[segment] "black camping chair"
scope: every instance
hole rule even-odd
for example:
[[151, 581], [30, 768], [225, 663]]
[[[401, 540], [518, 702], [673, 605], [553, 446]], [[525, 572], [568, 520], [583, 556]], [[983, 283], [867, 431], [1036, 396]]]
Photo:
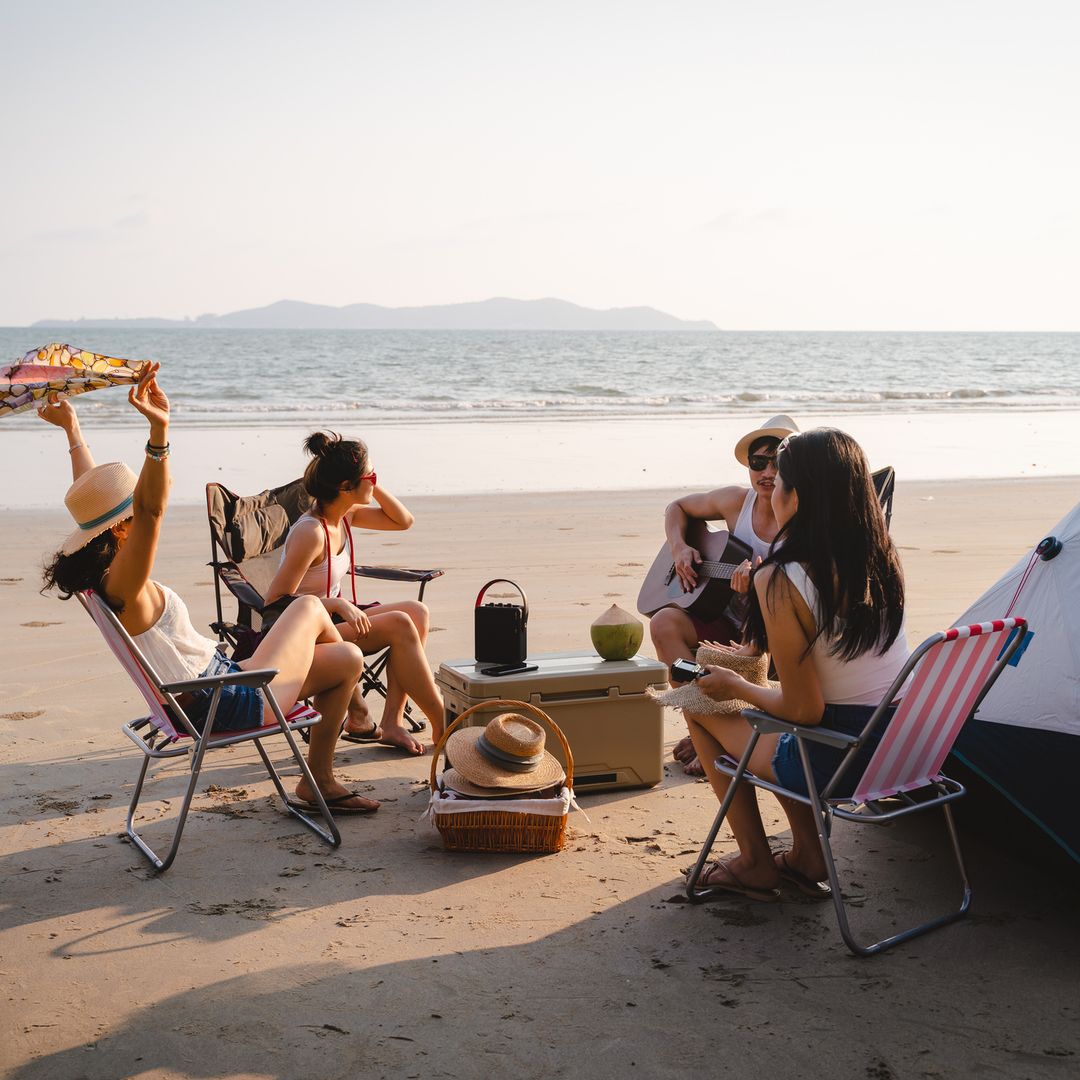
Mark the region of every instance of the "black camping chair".
[[[268, 608], [263, 597], [280, 563], [278, 553], [292, 524], [310, 508], [311, 500], [300, 480], [244, 498], [217, 483], [206, 484], [207, 511], [210, 532], [217, 618], [210, 626], [222, 642], [231, 646], [235, 660], [250, 656], [256, 646]], [[417, 583], [420, 602], [430, 581], [444, 574], [444, 569], [419, 570], [403, 568], [356, 565], [356, 576], [379, 580]], [[389, 658], [389, 648], [366, 657], [361, 682], [364, 695], [374, 691], [385, 700], [388, 692], [383, 677]], [[239, 605], [235, 621], [226, 620], [223, 607], [223, 586]], [[404, 717], [414, 733], [426, 728], [426, 719], [414, 716], [407, 704]]]
[[887, 528], [891, 525], [895, 484], [895, 470], [889, 465], [871, 473], [871, 478], [885, 517]]

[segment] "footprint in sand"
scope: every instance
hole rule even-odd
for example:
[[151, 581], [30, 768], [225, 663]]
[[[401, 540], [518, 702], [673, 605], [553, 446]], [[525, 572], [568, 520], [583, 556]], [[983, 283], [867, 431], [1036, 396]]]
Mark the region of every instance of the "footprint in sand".
[[616, 598], [621, 596], [623, 594], [616, 592], [607, 592], [602, 595], [606, 598]]
[[20, 577], [2, 577], [0, 580], [0, 584], [14, 584], [22, 581], [23, 579]]
[[18, 711], [5, 714], [0, 714], [0, 719], [16, 721], [21, 721], [35, 718], [44, 714], [44, 710], [34, 710], [30, 711]]
[[20, 624], [23, 627], [37, 628], [55, 625], [62, 625], [62, 622], [58, 621], [31, 621]]
[[959, 550], [955, 549], [932, 549], [932, 554], [960, 554]]
[[625, 562], [616, 564], [621, 567], [639, 567], [644, 564], [637, 562]]
[[558, 531], [573, 531], [575, 527], [559, 527]]

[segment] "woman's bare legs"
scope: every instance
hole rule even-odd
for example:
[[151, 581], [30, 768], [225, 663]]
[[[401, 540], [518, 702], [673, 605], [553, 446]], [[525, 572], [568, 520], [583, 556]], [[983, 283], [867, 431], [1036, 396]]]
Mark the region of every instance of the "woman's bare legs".
[[[332, 799], [347, 795], [350, 791], [333, 776], [333, 754], [351, 693], [362, 670], [363, 654], [355, 644], [344, 642], [319, 599], [314, 597], [300, 597], [287, 608], [249, 659], [239, 662], [243, 669], [276, 668], [279, 673], [269, 684], [283, 712], [287, 713], [302, 698], [313, 696], [323, 719], [311, 728], [308, 760], [315, 782], [325, 797]], [[378, 809], [378, 802], [355, 795], [343, 805], [342, 809]], [[314, 795], [302, 779], [295, 792], [299, 799], [308, 803]]]
[[[428, 630], [427, 607], [413, 600], [399, 604], [381, 605], [368, 611], [372, 625], [368, 634], [354, 639], [365, 652], [371, 653], [386, 647], [390, 649], [387, 671], [387, 696], [381, 722], [377, 729], [380, 742], [399, 747], [410, 753], [422, 754], [425, 748], [408, 730], [403, 719], [407, 698], [411, 697], [431, 723], [433, 738], [436, 742], [441, 735], [444, 723], [444, 705], [423, 649]], [[371, 729], [358, 726], [358, 730], [366, 733]], [[348, 628], [342, 628], [346, 637], [350, 636]], [[350, 721], [347, 730], [355, 730]]]
[[[739, 853], [725, 862], [741, 882], [751, 887], [772, 888], [778, 884], [778, 872], [770, 849], [758, 806], [756, 790], [750, 784], [743, 784], [732, 801], [726, 820], [739, 846]], [[715, 769], [714, 760], [724, 754], [739, 760], [753, 732], [740, 716], [694, 714], [685, 713], [691, 736], [708, 779], [718, 799], [723, 801], [731, 779]], [[787, 799], [779, 799], [791, 828], [793, 844], [786, 861], [790, 867], [816, 881], [825, 878], [825, 868], [817, 837], [812, 811], [806, 805]], [[762, 779], [775, 780], [771, 764], [779, 736], [764, 735], [758, 740], [748, 768]]]

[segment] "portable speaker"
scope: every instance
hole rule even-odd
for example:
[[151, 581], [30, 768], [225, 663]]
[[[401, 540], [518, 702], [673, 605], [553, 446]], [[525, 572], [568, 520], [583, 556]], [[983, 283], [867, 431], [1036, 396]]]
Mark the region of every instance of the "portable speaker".
[[[520, 664], [527, 658], [527, 636], [528, 602], [523, 590], [514, 582], [507, 579], [493, 579], [484, 585], [477, 596], [474, 613], [475, 655], [477, 662], [501, 664]], [[522, 603], [494, 603], [482, 604], [483, 597], [490, 586], [500, 582], [512, 585], [521, 595]]]

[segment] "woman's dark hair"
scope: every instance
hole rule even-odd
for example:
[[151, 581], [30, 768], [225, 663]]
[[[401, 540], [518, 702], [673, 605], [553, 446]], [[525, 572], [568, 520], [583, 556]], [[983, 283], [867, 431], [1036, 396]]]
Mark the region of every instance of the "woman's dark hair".
[[66, 600], [77, 592], [93, 589], [118, 615], [124, 606], [114, 604], [103, 588], [104, 577], [119, 549], [119, 541], [110, 528], [70, 555], [58, 552], [44, 569], [42, 593], [54, 588], [59, 591], [61, 599]]
[[[818, 608], [814, 613], [819, 635], [839, 632], [830, 652], [841, 659], [850, 661], [871, 650], [884, 653], [899, 635], [903, 619], [904, 583], [899, 559], [889, 534], [862, 449], [850, 435], [834, 429], [817, 429], [790, 437], [777, 456], [778, 478], [798, 495], [798, 509], [776, 536], [762, 565], [804, 564], [818, 594]], [[751, 590], [746, 637], [764, 651], [768, 648], [765, 623], [756, 591]], [[769, 600], [785, 575], [774, 572], [768, 586]]]
[[348, 440], [335, 433], [315, 432], [306, 439], [304, 446], [313, 459], [306, 468], [303, 479], [305, 489], [319, 505], [329, 503], [340, 494], [344, 486], [355, 487], [361, 477], [369, 472], [368, 464], [369, 456], [366, 444], [359, 440]]

